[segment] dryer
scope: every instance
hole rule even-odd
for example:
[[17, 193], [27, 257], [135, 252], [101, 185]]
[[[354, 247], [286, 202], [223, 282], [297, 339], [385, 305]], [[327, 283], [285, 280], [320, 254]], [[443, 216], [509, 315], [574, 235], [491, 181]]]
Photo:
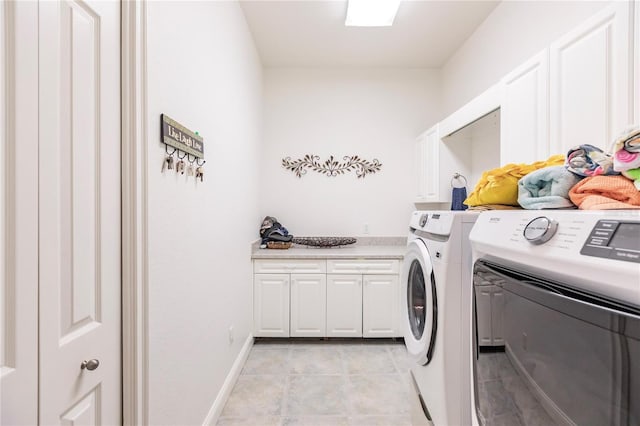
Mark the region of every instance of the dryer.
[[[475, 304], [469, 302], [465, 309], [478, 313], [472, 317], [474, 351], [469, 363], [473, 371], [471, 383], [473, 424], [567, 425], [584, 424], [640, 425], [640, 276], [640, 211], [606, 211], [528, 210], [524, 211], [493, 211], [482, 213], [470, 235], [474, 260]], [[482, 292], [489, 285], [501, 291], [498, 323], [503, 340], [501, 346], [483, 347], [478, 337]]]
[[407, 250], [404, 258], [401, 284], [403, 291], [402, 323], [405, 344], [410, 355], [415, 361], [410, 369], [410, 377], [412, 401], [412, 424], [459, 425], [470, 423], [470, 371], [466, 355], [471, 353], [470, 338], [470, 312], [462, 310], [463, 298], [471, 298], [471, 252], [468, 236], [478, 215], [478, 212], [458, 211], [415, 211], [411, 217]]

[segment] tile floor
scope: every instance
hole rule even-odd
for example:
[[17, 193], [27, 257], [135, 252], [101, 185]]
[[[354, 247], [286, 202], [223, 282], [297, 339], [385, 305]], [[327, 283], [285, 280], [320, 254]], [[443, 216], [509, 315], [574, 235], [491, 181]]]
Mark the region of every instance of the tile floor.
[[408, 396], [409, 385], [407, 372], [411, 364], [402, 340], [296, 340], [257, 340], [218, 421], [217, 425], [243, 425], [276, 426], [310, 425], [317, 426], [366, 425], [411, 426]]

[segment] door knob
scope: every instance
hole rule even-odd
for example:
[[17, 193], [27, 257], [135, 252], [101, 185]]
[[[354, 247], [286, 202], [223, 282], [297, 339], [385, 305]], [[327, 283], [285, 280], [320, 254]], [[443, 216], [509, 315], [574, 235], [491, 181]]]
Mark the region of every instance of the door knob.
[[92, 371], [98, 368], [99, 364], [99, 360], [95, 359], [88, 360], [90, 361], [84, 360], [81, 364], [81, 369], [85, 369], [91, 371]]

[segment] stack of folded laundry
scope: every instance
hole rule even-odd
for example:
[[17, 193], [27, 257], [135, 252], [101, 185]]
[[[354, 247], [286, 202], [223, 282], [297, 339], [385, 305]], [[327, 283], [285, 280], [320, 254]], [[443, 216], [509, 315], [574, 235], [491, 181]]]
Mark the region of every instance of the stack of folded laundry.
[[620, 176], [620, 172], [631, 167], [640, 167], [640, 163], [630, 161], [633, 155], [627, 155], [626, 146], [632, 147], [635, 139], [635, 144], [640, 152], [640, 143], [638, 127], [631, 131], [626, 131], [614, 141], [614, 156], [610, 155], [595, 147], [588, 145], [582, 145], [569, 151], [566, 163], [567, 170], [582, 178], [578, 183], [571, 187], [568, 194], [569, 198], [579, 209], [588, 210], [623, 209], [640, 209], [640, 192], [627, 177]]

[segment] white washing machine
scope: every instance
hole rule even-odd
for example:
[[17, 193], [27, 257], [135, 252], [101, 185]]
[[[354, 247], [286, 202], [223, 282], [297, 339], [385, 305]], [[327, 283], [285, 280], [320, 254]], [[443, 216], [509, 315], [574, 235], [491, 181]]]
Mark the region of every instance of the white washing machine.
[[[640, 211], [527, 210], [523, 211], [489, 211], [481, 214], [470, 236], [473, 253], [474, 298], [465, 308], [471, 312], [473, 354], [470, 359], [472, 399], [472, 420], [474, 425], [508, 424], [531, 425], [619, 424], [640, 425], [640, 284]], [[482, 346], [481, 317], [491, 317], [499, 331], [499, 345]], [[488, 287], [494, 288], [497, 297], [486, 299]], [[494, 310], [487, 316], [481, 312], [484, 306]]]
[[401, 281], [404, 291], [402, 317], [405, 344], [409, 354], [416, 360], [410, 370], [413, 425], [432, 424], [445, 426], [466, 425], [471, 421], [468, 356], [471, 352], [470, 337], [470, 312], [462, 309], [464, 297], [471, 298], [471, 252], [468, 236], [478, 216], [476, 212], [444, 211], [417, 211], [412, 214], [410, 222], [410, 232]]

